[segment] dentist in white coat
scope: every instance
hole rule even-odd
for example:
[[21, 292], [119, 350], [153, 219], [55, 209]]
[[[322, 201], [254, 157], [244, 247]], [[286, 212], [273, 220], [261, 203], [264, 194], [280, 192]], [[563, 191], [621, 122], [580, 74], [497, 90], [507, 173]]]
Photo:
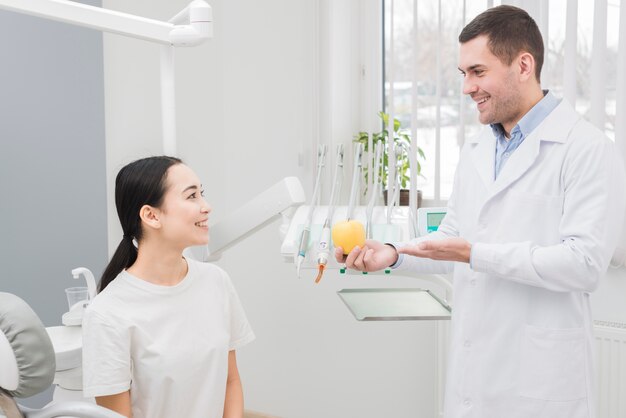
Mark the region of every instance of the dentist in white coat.
[[587, 122], [565, 101], [540, 88], [540, 73], [543, 60], [543, 40], [535, 22], [524, 10], [509, 6], [497, 6], [476, 17], [460, 34], [460, 70], [464, 78], [464, 90], [477, 104], [480, 122], [489, 126], [463, 146], [447, 214], [438, 231], [407, 244], [386, 244], [370, 241], [344, 258], [340, 247], [336, 253], [337, 260], [356, 270], [375, 271], [389, 266], [421, 272], [453, 271], [454, 303], [452, 319], [452, 333], [445, 403], [445, 418], [595, 418], [593, 387], [593, 328], [589, 296], [607, 270], [621, 230], [625, 208], [626, 175], [614, 144], [598, 129]]

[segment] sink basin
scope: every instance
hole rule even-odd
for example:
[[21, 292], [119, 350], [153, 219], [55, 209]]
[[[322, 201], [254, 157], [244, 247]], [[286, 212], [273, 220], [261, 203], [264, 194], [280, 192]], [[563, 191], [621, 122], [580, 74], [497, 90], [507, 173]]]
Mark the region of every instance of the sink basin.
[[56, 365], [56, 370], [59, 371], [71, 369], [81, 366], [82, 358], [82, 328], [78, 326], [57, 326], [55, 327], [47, 327], [46, 330], [50, 338], [55, 351]]

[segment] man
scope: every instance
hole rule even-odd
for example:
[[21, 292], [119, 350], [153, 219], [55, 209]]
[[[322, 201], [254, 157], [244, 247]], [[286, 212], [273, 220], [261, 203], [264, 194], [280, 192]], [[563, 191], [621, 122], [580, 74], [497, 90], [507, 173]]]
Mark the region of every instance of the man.
[[543, 40], [536, 24], [526, 12], [513, 6], [498, 6], [479, 15], [460, 33], [460, 71], [464, 78], [464, 90], [476, 103], [480, 122], [488, 126], [462, 150], [447, 213], [438, 231], [409, 243], [391, 245], [368, 240], [362, 249], [356, 248], [344, 259], [339, 248], [335, 258], [353, 269], [372, 272], [387, 267], [424, 272], [453, 270], [454, 301], [451, 344], [445, 403], [445, 418], [595, 418], [592, 359], [593, 339], [589, 296], [605, 273], [616, 245], [625, 210], [626, 175], [613, 143], [576, 113], [570, 104], [541, 89], [540, 74], [543, 61]]

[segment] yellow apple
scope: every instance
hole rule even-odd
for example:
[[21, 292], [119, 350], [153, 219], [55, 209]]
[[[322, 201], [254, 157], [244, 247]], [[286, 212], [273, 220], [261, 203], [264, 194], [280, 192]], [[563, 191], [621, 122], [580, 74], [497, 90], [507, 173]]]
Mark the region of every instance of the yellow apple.
[[332, 228], [332, 239], [335, 247], [341, 247], [345, 254], [349, 254], [352, 249], [356, 246], [358, 246], [362, 248], [365, 243], [366, 235], [364, 226], [361, 222], [354, 220], [349, 220], [336, 223]]

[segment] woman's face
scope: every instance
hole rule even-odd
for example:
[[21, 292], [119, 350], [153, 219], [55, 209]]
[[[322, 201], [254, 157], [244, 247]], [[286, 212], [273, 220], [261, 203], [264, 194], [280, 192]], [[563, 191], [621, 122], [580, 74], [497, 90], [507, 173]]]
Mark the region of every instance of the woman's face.
[[212, 207], [204, 200], [202, 186], [197, 176], [190, 168], [183, 164], [175, 164], [168, 169], [166, 181], [166, 190], [163, 202], [159, 211], [159, 220], [161, 224], [161, 237], [176, 246], [184, 248], [196, 245], [206, 245], [208, 241], [208, 216]]

